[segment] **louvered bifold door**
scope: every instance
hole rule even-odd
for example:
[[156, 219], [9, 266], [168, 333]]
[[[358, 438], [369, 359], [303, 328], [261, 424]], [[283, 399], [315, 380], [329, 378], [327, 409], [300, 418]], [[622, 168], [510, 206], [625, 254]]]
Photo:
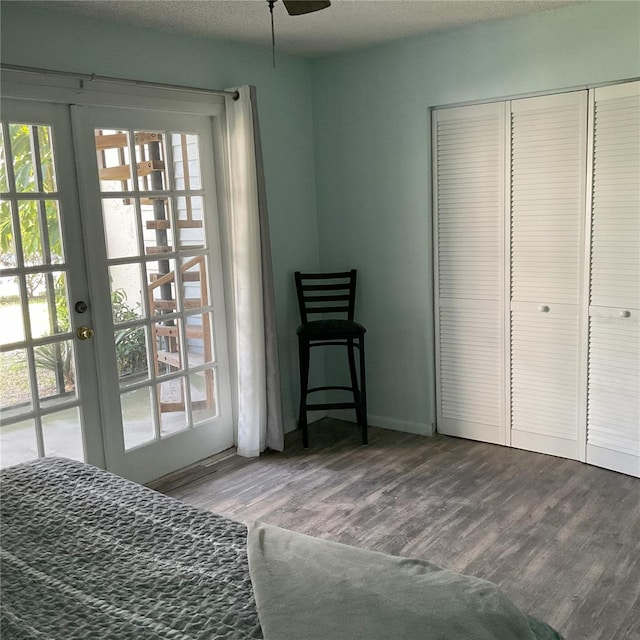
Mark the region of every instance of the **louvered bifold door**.
[[436, 110], [433, 115], [435, 299], [437, 394], [437, 428], [441, 433], [501, 444], [506, 442], [505, 422], [504, 275], [504, 238], [505, 148], [506, 128], [504, 103]]
[[583, 91], [511, 101], [511, 201], [510, 224], [511, 250], [511, 389], [511, 446], [576, 459], [580, 457], [578, 435], [581, 412], [580, 373], [580, 322], [581, 268], [583, 260], [586, 174], [587, 92]]
[[595, 89], [592, 110], [594, 136], [592, 160], [591, 243], [590, 274], [587, 433], [587, 462], [640, 477], [640, 82], [636, 82]]

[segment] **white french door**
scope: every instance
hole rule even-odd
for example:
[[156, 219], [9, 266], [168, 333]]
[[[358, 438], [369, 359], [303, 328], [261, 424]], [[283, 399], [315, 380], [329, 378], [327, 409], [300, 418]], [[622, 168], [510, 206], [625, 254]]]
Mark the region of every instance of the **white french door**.
[[83, 237], [75, 182], [74, 161], [69, 113], [65, 106], [41, 102], [3, 100], [0, 148], [0, 356], [0, 461], [3, 467], [39, 457], [60, 455], [104, 466], [95, 356], [91, 341], [78, 339], [76, 332], [82, 327], [90, 327], [94, 318], [86, 275]]
[[[25, 335], [3, 345], [3, 352], [26, 361], [26, 375], [33, 390], [38, 384], [38, 354], [44, 346], [58, 354], [71, 352], [75, 377], [72, 395], [63, 399], [65, 411], [73, 407], [78, 415], [75, 429], [82, 453], [74, 456], [144, 483], [234, 445], [218, 213], [219, 191], [214, 164], [213, 117], [136, 108], [52, 105], [36, 102], [13, 102], [13, 123], [48, 122], [54, 143], [53, 154], [60, 173], [53, 195], [36, 190], [34, 197], [3, 188], [3, 213], [10, 210], [12, 229], [20, 229], [26, 202], [46, 203], [61, 194], [58, 222], [66, 249], [64, 260], [44, 253], [43, 265], [29, 265], [17, 235], [14, 265], [3, 265], [3, 277], [19, 285], [20, 312], [25, 319]], [[49, 302], [49, 317], [65, 300], [71, 320], [51, 335], [34, 334], [27, 279], [42, 272], [45, 283], [68, 280], [68, 291]], [[8, 430], [29, 420], [37, 445], [26, 458], [53, 454], [47, 444], [45, 423], [51, 409], [31, 391], [32, 400], [17, 414], [14, 399], [2, 397], [3, 450], [10, 451], [15, 442]], [[29, 116], [29, 109], [54, 110], [61, 122]], [[12, 178], [11, 163], [6, 163], [8, 177]], [[55, 453], [70, 455], [63, 447]], [[3, 116], [12, 115], [3, 105]]]
[[106, 457], [111, 470], [127, 477], [152, 479], [232, 446], [233, 438], [216, 189], [210, 119], [206, 117], [145, 110], [77, 106], [72, 109], [82, 207], [85, 213], [91, 283], [99, 295], [95, 342], [104, 382], [101, 386], [109, 401], [104, 407]]

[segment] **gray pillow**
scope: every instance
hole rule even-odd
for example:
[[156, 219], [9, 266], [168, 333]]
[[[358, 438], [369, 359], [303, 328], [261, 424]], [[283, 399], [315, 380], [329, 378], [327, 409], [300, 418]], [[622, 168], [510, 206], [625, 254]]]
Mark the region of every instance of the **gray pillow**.
[[402, 558], [311, 537], [257, 522], [248, 532], [248, 550], [250, 572], [265, 640], [475, 640], [562, 640], [560, 636], [545, 624], [530, 618], [513, 605], [493, 583], [444, 570], [423, 560]]

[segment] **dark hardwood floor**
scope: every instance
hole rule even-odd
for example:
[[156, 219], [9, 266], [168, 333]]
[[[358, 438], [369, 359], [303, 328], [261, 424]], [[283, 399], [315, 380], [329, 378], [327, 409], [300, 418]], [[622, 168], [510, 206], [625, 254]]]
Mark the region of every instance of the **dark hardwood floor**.
[[310, 426], [311, 448], [303, 451], [298, 431], [287, 436], [286, 451], [248, 460], [231, 455], [208, 466], [197, 467], [156, 488], [193, 505], [248, 523], [259, 520], [311, 535], [398, 555], [422, 558], [446, 568], [497, 582], [515, 604], [558, 629], [569, 640], [640, 640], [640, 480], [573, 461], [440, 435], [430, 438], [371, 427], [369, 447], [360, 446], [356, 426], [327, 418]]

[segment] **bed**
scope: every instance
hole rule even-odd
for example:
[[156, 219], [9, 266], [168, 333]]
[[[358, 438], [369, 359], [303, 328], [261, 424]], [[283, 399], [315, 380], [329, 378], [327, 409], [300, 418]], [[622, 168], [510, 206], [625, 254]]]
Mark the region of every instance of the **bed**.
[[89, 465], [61, 458], [47, 458], [10, 467], [1, 472], [1, 607], [0, 637], [7, 640], [42, 639], [192, 640], [237, 639], [292, 640], [426, 639], [441, 640], [560, 640], [555, 630], [517, 610], [492, 583], [447, 572], [424, 561], [401, 558], [313, 538], [260, 523], [247, 529], [243, 524], [200, 510]]

